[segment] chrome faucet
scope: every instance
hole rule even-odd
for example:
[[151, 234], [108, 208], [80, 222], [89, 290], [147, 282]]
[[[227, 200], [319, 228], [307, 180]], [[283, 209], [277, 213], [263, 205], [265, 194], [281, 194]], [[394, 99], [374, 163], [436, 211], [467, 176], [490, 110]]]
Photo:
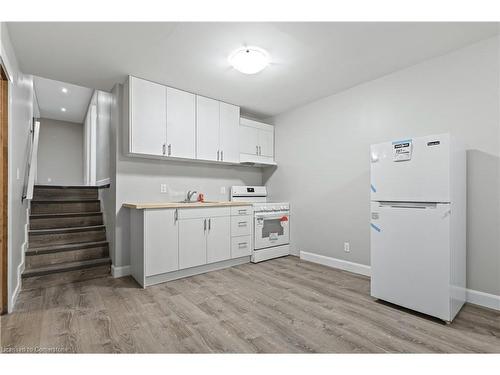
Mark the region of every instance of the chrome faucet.
[[186, 202], [190, 202], [193, 195], [194, 195], [198, 192], [197, 191], [193, 191], [189, 190], [187, 193], [186, 200]]

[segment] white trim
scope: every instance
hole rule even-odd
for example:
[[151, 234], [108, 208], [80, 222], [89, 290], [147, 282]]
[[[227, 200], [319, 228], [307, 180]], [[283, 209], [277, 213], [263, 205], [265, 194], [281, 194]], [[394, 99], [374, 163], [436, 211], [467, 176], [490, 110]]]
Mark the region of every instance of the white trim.
[[[347, 261], [308, 252], [300, 251], [300, 259], [347, 271], [367, 276], [370, 276], [371, 272], [371, 267], [366, 265]], [[466, 302], [500, 311], [500, 296], [470, 289], [466, 289]]]
[[466, 289], [466, 302], [481, 306], [486, 307], [500, 311], [500, 296], [470, 289]]
[[339, 269], [363, 275], [370, 276], [371, 272], [371, 268], [370, 266], [352, 262], [330, 257], [308, 252], [300, 251], [300, 259], [324, 265], [330, 267]]
[[126, 276], [131, 275], [131, 267], [130, 265], [124, 266], [117, 266], [111, 265], [111, 271], [112, 275], [114, 278], [118, 278]]
[[107, 185], [111, 183], [111, 178], [108, 177], [108, 178], [103, 179], [96, 182], [96, 186], [102, 186]]

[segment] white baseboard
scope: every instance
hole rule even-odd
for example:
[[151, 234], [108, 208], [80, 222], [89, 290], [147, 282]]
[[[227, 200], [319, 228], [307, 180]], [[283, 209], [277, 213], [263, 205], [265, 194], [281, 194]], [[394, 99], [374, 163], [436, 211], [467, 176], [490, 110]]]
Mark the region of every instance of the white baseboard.
[[366, 265], [361, 264], [330, 257], [308, 252], [300, 251], [300, 258], [304, 260], [324, 265], [330, 267], [339, 269], [363, 275], [370, 276], [371, 272], [371, 267]]
[[119, 267], [112, 265], [111, 268], [112, 277], [117, 278], [126, 276], [131, 275], [131, 267], [130, 265], [126, 266], [119, 266]]
[[[304, 260], [347, 271], [367, 276], [370, 276], [371, 272], [371, 267], [366, 265], [347, 261], [308, 252], [300, 251], [300, 258]], [[466, 301], [473, 304], [497, 310], [500, 310], [500, 296], [469, 289], [466, 289]]]
[[466, 301], [470, 303], [497, 310], [500, 310], [500, 296], [479, 291], [468, 289], [466, 291]]
[[[24, 256], [21, 263], [21, 264], [18, 265], [17, 270], [17, 284], [13, 292], [11, 297], [10, 304], [8, 307], [8, 313], [11, 313], [13, 310], [19, 294], [22, 286], [22, 278], [21, 276], [24, 271], [25, 267]], [[23, 254], [25, 250], [25, 245], [24, 244], [22, 248], [23, 250]]]

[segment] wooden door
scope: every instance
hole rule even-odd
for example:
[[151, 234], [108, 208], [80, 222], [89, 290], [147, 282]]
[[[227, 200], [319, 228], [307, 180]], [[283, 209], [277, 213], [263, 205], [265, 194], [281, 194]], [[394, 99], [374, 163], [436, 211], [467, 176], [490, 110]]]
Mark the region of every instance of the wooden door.
[[7, 269], [7, 241], [8, 219], [7, 215], [8, 211], [8, 134], [8, 82], [2, 69], [0, 66], [0, 156], [0, 174], [1, 178], [0, 185], [0, 298], [0, 314], [6, 313], [8, 304], [7, 279], [8, 270]]

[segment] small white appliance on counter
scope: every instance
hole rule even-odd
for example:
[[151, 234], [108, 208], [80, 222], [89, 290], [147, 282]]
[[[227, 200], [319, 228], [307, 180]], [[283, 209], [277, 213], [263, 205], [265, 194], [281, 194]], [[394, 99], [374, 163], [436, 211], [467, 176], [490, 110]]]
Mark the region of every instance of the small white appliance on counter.
[[371, 296], [451, 322], [465, 302], [466, 283], [466, 163], [465, 150], [457, 145], [448, 133], [371, 145]]
[[235, 201], [252, 203], [254, 211], [254, 249], [250, 260], [254, 263], [283, 256], [289, 255], [290, 251], [289, 246], [290, 211], [288, 202], [282, 202], [276, 203], [267, 201], [267, 190], [265, 186], [233, 186], [231, 189], [231, 200]]

